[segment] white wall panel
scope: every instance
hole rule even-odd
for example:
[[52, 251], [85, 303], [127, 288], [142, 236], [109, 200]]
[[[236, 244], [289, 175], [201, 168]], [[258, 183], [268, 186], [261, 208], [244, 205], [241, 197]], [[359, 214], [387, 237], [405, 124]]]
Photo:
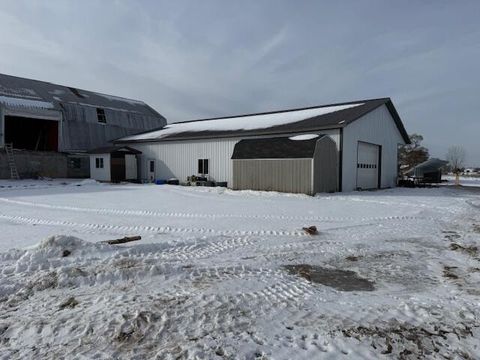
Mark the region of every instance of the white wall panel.
[[125, 157], [126, 180], [136, 180], [137, 178], [137, 162], [136, 155], [128, 154], [126, 154]]
[[[178, 178], [181, 182], [185, 182], [188, 176], [197, 174], [198, 159], [209, 159], [209, 174], [212, 181], [226, 181], [230, 188], [233, 184], [233, 167], [231, 157], [236, 143], [243, 138], [222, 138], [220, 139], [210, 139], [194, 140], [137, 143], [129, 144], [128, 145], [142, 152], [139, 165], [141, 169], [141, 175], [142, 179], [147, 179], [148, 175], [146, 171], [148, 159], [156, 159], [156, 179], [161, 179]], [[318, 133], [330, 135], [339, 147], [340, 139], [338, 129], [318, 131]], [[281, 135], [273, 135], [270, 137], [287, 136], [290, 134], [283, 134]], [[264, 138], [269, 136], [257, 136]], [[301, 133], [291, 134], [292, 135], [298, 135]]]
[[177, 178], [184, 183], [189, 175], [197, 175], [198, 159], [209, 159], [209, 175], [212, 180], [217, 181], [226, 181], [230, 184], [232, 180], [232, 170], [231, 157], [234, 146], [240, 139], [223, 139], [219, 140], [205, 140], [174, 142], [131, 144], [135, 149], [142, 151], [141, 159], [140, 163], [142, 180], [147, 178], [146, 168], [148, 159], [156, 159], [156, 179], [162, 179]]
[[[110, 154], [91, 154], [90, 157], [90, 178], [100, 181], [107, 181], [107, 182], [111, 181], [111, 173], [110, 158]], [[102, 168], [96, 168], [96, 158], [102, 158], [104, 167]]]

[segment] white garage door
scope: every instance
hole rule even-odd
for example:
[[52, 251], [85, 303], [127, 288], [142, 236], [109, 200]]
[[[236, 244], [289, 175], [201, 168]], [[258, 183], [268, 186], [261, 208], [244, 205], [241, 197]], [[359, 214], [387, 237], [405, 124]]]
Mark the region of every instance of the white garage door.
[[362, 189], [373, 189], [378, 188], [379, 163], [380, 146], [362, 142], [358, 142], [357, 181], [357, 188]]

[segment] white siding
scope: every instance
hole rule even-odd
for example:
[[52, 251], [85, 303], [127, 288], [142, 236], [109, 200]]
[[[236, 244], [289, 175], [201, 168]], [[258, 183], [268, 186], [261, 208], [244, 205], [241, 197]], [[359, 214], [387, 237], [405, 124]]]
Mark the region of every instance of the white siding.
[[362, 141], [381, 146], [381, 188], [395, 187], [397, 176], [397, 153], [399, 144], [404, 144], [404, 141], [390, 113], [385, 105], [382, 106], [365, 115], [344, 128], [343, 139], [342, 191], [352, 191], [356, 189], [357, 169], [357, 155], [358, 141]]
[[220, 139], [218, 140], [204, 140], [154, 143], [134, 144], [130, 145], [142, 152], [140, 163], [142, 179], [147, 179], [147, 161], [151, 159], [156, 160], [155, 175], [156, 179], [166, 180], [172, 178], [177, 178], [184, 183], [189, 175], [197, 175], [198, 165], [198, 159], [209, 159], [209, 175], [212, 180], [217, 181], [227, 181], [231, 186], [232, 176], [232, 166], [231, 157], [234, 146], [240, 139]]
[[[140, 157], [141, 179], [148, 179], [147, 168], [147, 161], [150, 159], [156, 159], [156, 171], [155, 178], [163, 180], [171, 178], [176, 178], [185, 183], [187, 176], [193, 175], [197, 175], [198, 159], [209, 159], [209, 176], [212, 181], [226, 181], [229, 187], [233, 186], [233, 169], [231, 157], [236, 143], [243, 138], [222, 138], [220, 139], [209, 139], [177, 141], [169, 141], [153, 143], [134, 143], [128, 145], [143, 152]], [[330, 135], [339, 147], [340, 136], [337, 129], [315, 132]], [[273, 135], [269, 137], [297, 135], [301, 133], [296, 134], [289, 134]], [[257, 136], [262, 138], [270, 136]]]
[[136, 155], [126, 154], [125, 157], [126, 180], [136, 180], [137, 178], [137, 164]]
[[[111, 180], [110, 154], [91, 154], [90, 157], [90, 174], [91, 178], [99, 181], [103, 181], [110, 182]], [[96, 158], [103, 158], [104, 168], [96, 168]]]

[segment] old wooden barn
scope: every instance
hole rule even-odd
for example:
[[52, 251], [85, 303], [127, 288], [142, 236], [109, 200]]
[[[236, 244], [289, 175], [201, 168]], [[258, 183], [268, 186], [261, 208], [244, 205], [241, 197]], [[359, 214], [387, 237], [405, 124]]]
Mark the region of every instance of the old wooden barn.
[[0, 178], [7, 178], [11, 176], [11, 160], [12, 156], [20, 176], [48, 176], [52, 177], [87, 176], [89, 168], [87, 150], [108, 145], [110, 141], [128, 135], [160, 127], [166, 125], [166, 119], [151, 107], [141, 101], [124, 98], [41, 81], [0, 74], [0, 147], [7, 151], [0, 151]]

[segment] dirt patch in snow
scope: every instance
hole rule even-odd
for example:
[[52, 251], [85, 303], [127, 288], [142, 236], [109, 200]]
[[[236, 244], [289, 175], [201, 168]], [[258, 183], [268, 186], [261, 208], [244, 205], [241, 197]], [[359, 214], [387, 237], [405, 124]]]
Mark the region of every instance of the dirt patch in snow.
[[471, 245], [461, 245], [457, 243], [453, 243], [450, 245], [450, 249], [454, 251], [461, 251], [473, 256], [477, 255], [477, 254], [479, 250], [477, 246]]
[[284, 268], [292, 274], [300, 276], [311, 282], [320, 284], [334, 288], [340, 291], [375, 291], [374, 283], [370, 280], [359, 277], [354, 271], [346, 270], [324, 268], [319, 266], [304, 264], [300, 264], [298, 265], [285, 265]]
[[59, 305], [59, 309], [61, 310], [69, 308], [74, 308], [80, 303], [74, 298], [76, 297], [70, 297], [67, 299]]
[[455, 280], [459, 279], [459, 277], [455, 272], [458, 267], [454, 266], [444, 266], [443, 271], [443, 276], [448, 279]]
[[[360, 340], [367, 338], [371, 339], [371, 346], [385, 355], [389, 355], [399, 359], [418, 359], [420, 354], [422, 356], [433, 356], [442, 355], [442, 348], [448, 347], [449, 337], [453, 336], [460, 340], [475, 336], [471, 329], [476, 325], [468, 324], [459, 324], [455, 327], [450, 328], [439, 325], [421, 327], [402, 324], [396, 321], [393, 321], [384, 328], [380, 327], [356, 327], [342, 330], [343, 336]], [[467, 359], [471, 358], [466, 352], [456, 350], [455, 355], [461, 358]]]
[[446, 235], [443, 236], [448, 240], [453, 241], [458, 239], [461, 238], [461, 235], [457, 233], [459, 232], [448, 230], [450, 231], [442, 231], [442, 233]]

